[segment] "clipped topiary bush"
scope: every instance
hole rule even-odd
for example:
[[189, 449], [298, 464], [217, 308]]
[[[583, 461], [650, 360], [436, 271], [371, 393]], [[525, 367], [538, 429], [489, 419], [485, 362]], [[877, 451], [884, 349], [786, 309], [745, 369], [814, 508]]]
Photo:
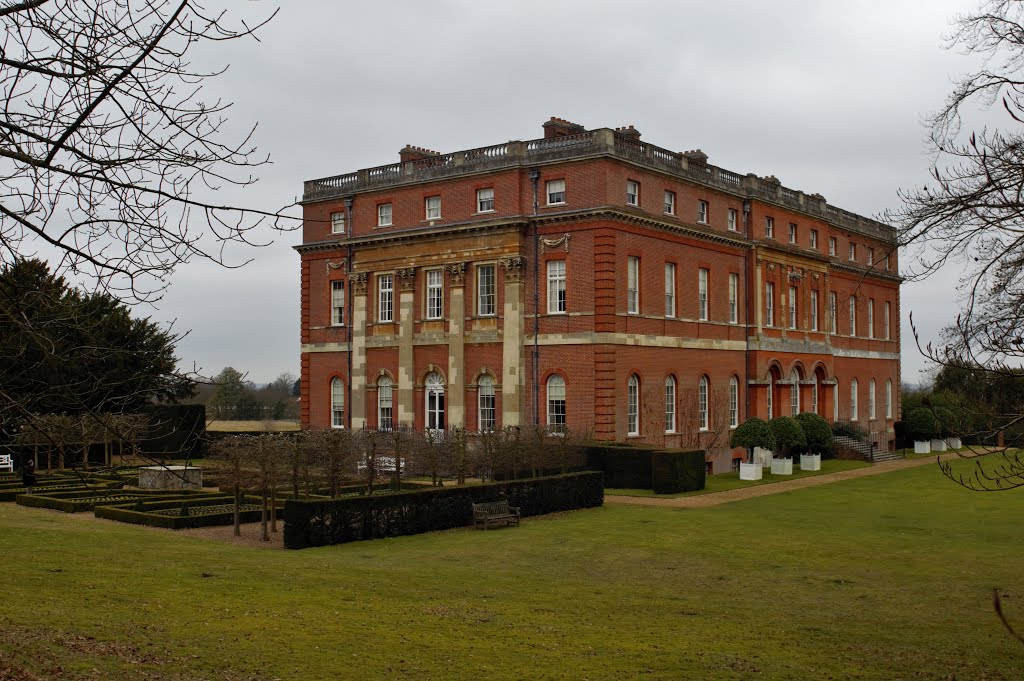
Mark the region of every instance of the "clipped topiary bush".
[[904, 426], [908, 435], [916, 441], [923, 441], [938, 437], [941, 432], [941, 425], [936, 417], [929, 408], [923, 407], [916, 408], [904, 417]]
[[802, 429], [806, 439], [806, 449], [812, 453], [823, 454], [830, 453], [833, 447], [833, 438], [832, 431], [827, 421], [817, 414], [806, 412], [794, 417]]
[[775, 438], [777, 448], [783, 453], [789, 453], [792, 449], [807, 446], [807, 441], [804, 432], [799, 422], [793, 418], [783, 416], [771, 419], [768, 423], [770, 429]]
[[775, 437], [767, 422], [756, 417], [751, 417], [738, 426], [731, 436], [730, 447], [742, 447], [748, 450], [748, 455], [752, 455], [752, 450], [756, 447], [773, 451], [776, 447]]
[[703, 450], [674, 450], [655, 451], [651, 455], [652, 478], [651, 487], [655, 493], [664, 494], [685, 492], [704, 489], [706, 484], [706, 470], [705, 455]]

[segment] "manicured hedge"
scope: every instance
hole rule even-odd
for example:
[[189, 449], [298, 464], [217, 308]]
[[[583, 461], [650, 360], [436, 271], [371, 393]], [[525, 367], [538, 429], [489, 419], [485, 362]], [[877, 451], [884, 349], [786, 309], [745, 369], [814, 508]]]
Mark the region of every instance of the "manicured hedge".
[[287, 500], [285, 504], [285, 522], [284, 543], [286, 548], [297, 549], [369, 539], [415, 534], [464, 526], [472, 523], [472, 504], [505, 498], [511, 506], [519, 506], [523, 517], [603, 505], [603, 475], [599, 472], [589, 471], [562, 475], [479, 485], [437, 488], [414, 491], [323, 500]]
[[589, 469], [604, 471], [605, 486], [612, 488], [652, 489], [652, 455], [655, 449], [647, 447], [634, 447], [612, 444], [592, 444], [585, 447], [586, 464]]
[[[145, 512], [151, 510], [179, 508], [183, 502], [188, 504], [190, 509], [200, 509], [204, 505], [219, 505], [233, 503], [233, 497], [229, 495], [204, 495], [202, 499], [188, 498], [145, 503], [145, 511], [137, 511], [134, 504], [113, 506], [97, 506], [94, 510], [96, 517], [116, 520], [122, 522], [176, 530], [202, 527], [228, 525], [232, 524], [234, 519], [233, 510], [223, 513], [205, 515], [193, 514], [186, 516], [163, 516]], [[240, 518], [241, 523], [259, 522], [261, 518], [261, 510], [241, 511]], [[260, 497], [245, 496], [242, 502], [246, 504], [260, 504]], [[278, 518], [283, 514], [279, 507]]]
[[704, 489], [706, 484], [706, 472], [705, 455], [703, 450], [690, 451], [686, 450], [666, 450], [653, 452], [651, 456], [652, 472], [651, 488], [657, 493], [661, 494], [676, 493]]
[[[177, 500], [178, 505], [183, 500], [191, 500], [201, 493], [185, 490], [174, 493], [163, 491], [137, 490], [125, 492], [119, 490], [103, 491], [78, 489], [71, 491], [52, 491], [30, 494], [19, 494], [16, 500], [19, 505], [30, 507], [45, 508], [70, 513], [92, 511], [97, 506], [134, 504], [139, 498], [148, 502], [160, 500]], [[110, 499], [111, 495], [120, 498]]]

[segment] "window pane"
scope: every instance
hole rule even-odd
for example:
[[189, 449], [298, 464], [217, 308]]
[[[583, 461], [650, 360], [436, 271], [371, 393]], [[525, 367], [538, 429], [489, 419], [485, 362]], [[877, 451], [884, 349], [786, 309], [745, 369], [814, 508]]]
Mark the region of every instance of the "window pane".
[[344, 281], [331, 281], [332, 289], [332, 318], [331, 323], [335, 325], [344, 325], [345, 286]]
[[554, 375], [547, 380], [547, 401], [548, 427], [553, 432], [564, 432], [566, 425], [566, 391], [564, 379], [560, 376]]
[[547, 262], [548, 283], [547, 298], [547, 309], [549, 314], [564, 313], [566, 310], [566, 280], [565, 261], [560, 260]]
[[344, 428], [344, 403], [345, 399], [344, 386], [340, 378], [334, 378], [331, 383], [331, 409], [332, 419], [331, 423], [333, 428]]
[[428, 270], [427, 275], [427, 319], [440, 319], [443, 315], [443, 279], [441, 270]]
[[495, 314], [496, 310], [495, 265], [482, 265], [477, 268], [478, 280], [478, 314], [484, 316], [490, 316]]

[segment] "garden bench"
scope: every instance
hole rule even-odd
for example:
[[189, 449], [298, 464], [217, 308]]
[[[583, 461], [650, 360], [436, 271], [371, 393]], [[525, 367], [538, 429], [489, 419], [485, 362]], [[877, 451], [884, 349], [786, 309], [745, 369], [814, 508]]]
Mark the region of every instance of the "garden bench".
[[520, 507], [510, 507], [505, 499], [500, 501], [479, 503], [473, 503], [472, 506], [474, 521], [474, 526], [482, 526], [485, 531], [490, 523], [503, 521], [507, 525], [513, 524], [518, 526], [520, 518]]
[[5, 472], [3, 471], [14, 473], [13, 456], [8, 454], [6, 455], [0, 454], [0, 472]]

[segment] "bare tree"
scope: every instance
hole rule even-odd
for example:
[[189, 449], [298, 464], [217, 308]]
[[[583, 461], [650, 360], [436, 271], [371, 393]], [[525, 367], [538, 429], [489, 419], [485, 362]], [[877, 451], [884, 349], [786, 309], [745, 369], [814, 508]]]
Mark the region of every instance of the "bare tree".
[[233, 530], [235, 536], [240, 536], [240, 508], [243, 488], [251, 484], [253, 477], [248, 465], [251, 458], [254, 445], [252, 436], [230, 436], [219, 439], [212, 443], [210, 449], [211, 458], [222, 487], [226, 486], [232, 490], [234, 498], [234, 511]]

